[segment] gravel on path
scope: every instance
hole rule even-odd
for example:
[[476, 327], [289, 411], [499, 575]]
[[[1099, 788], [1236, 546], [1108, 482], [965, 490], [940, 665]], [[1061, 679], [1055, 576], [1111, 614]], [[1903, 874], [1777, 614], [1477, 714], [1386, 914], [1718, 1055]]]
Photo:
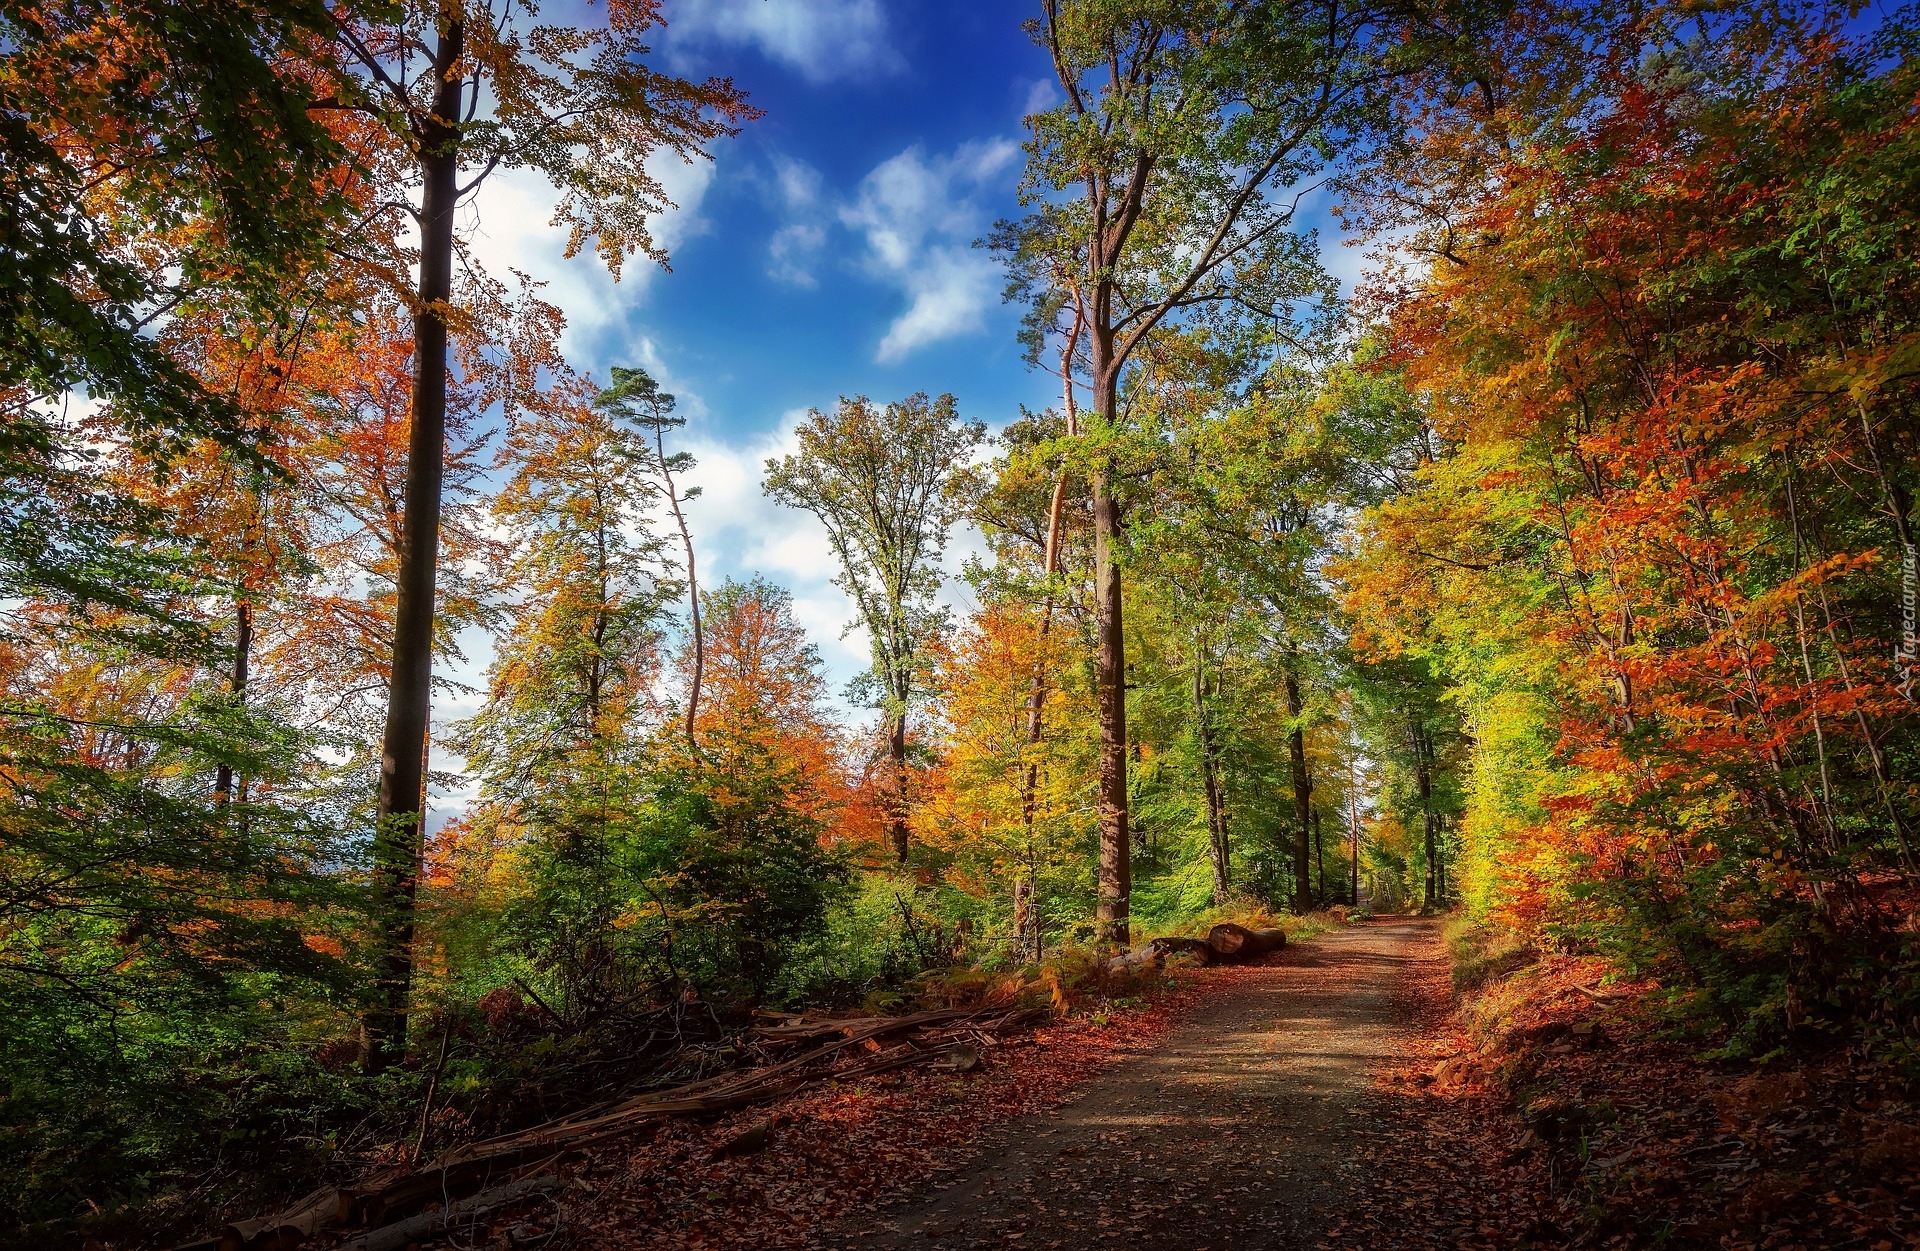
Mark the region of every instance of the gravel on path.
[[1399, 1055], [1417, 1028], [1396, 990], [1416, 967], [1442, 960], [1435, 921], [1384, 917], [1291, 948], [1253, 978], [1208, 999], [1153, 1052], [1126, 1060], [1090, 1081], [1078, 1097], [1051, 1112], [1018, 1118], [984, 1134], [968, 1162], [886, 1209], [854, 1217], [820, 1240], [827, 1247], [879, 1251], [903, 1247], [1074, 1249], [1112, 1242], [1136, 1251], [1244, 1251], [1314, 1247], [1342, 1218], [1364, 1160], [1353, 1138], [1368, 1116], [1369, 1070]]

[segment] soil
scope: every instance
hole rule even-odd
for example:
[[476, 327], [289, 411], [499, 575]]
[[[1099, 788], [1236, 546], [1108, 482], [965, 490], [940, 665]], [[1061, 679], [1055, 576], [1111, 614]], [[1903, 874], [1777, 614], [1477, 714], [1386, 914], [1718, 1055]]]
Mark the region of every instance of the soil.
[[1365, 1188], [1366, 1154], [1354, 1148], [1377, 1118], [1372, 1073], [1405, 1053], [1418, 1026], [1407, 1009], [1406, 985], [1445, 967], [1434, 921], [1392, 918], [1359, 925], [1290, 949], [1210, 995], [1153, 1051], [1131, 1057], [1090, 1079], [1074, 1098], [1055, 1109], [1003, 1123], [970, 1143], [969, 1159], [948, 1161], [945, 1177], [820, 1235], [820, 1245], [833, 1248], [973, 1247], [1078, 1248], [1121, 1239], [1132, 1251], [1239, 1251], [1316, 1246], [1350, 1220], [1352, 1197]]

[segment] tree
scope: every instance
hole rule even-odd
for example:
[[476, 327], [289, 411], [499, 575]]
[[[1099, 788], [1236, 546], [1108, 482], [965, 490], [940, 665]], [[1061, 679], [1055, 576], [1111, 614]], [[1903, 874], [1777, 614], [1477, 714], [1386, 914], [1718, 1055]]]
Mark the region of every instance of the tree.
[[662, 671], [661, 630], [667, 602], [680, 593], [659, 539], [646, 524], [656, 495], [648, 433], [616, 405], [590, 402], [586, 385], [575, 383], [517, 419], [500, 459], [511, 472], [491, 511], [511, 544], [498, 589], [509, 599], [482, 709], [457, 728], [456, 744], [481, 782], [478, 809], [469, 817], [470, 841], [507, 848], [515, 866], [513, 886], [492, 944], [531, 964], [573, 1010], [611, 1002], [627, 989], [628, 963], [609, 959], [610, 927], [632, 901], [619, 865], [633, 835], [633, 812], [648, 801], [650, 736], [664, 718], [655, 694]]
[[[1916, 339], [1912, 212], [1912, 15], [1866, 30], [1834, 10], [1696, 15], [1578, 4], [1520, 11], [1484, 31], [1471, 93], [1437, 77], [1409, 99], [1413, 161], [1390, 164], [1359, 204], [1427, 261], [1418, 280], [1387, 298], [1376, 376], [1399, 379], [1425, 421], [1423, 457], [1404, 488], [1369, 511], [1347, 566], [1348, 601], [1367, 651], [1423, 668], [1469, 728], [1463, 811], [1437, 793], [1427, 860], [1434, 899], [1461, 892], [1473, 908], [1537, 926], [1571, 920], [1671, 980], [1737, 1032], [1732, 1047], [1769, 1048], [1808, 1011], [1860, 1014], [1890, 956], [1866, 881], [1914, 876], [1911, 793], [1891, 764], [1911, 753], [1916, 719], [1897, 679], [1899, 559], [1909, 533]], [[1408, 757], [1445, 760], [1448, 746], [1399, 714]]]
[[111, 405], [124, 436], [156, 451], [205, 435], [244, 445], [238, 418], [145, 332], [157, 314], [221, 302], [270, 322], [290, 306], [288, 286], [299, 292], [345, 206], [332, 172], [344, 153], [309, 112], [316, 92], [297, 55], [330, 23], [323, 8], [295, 0], [258, 0], [214, 9], [134, 0], [103, 3], [12, 4], [0, 13], [0, 116], [0, 233], [8, 240], [0, 281], [0, 351], [10, 392], [0, 453], [27, 455], [58, 432], [17, 399], [55, 402], [74, 390]]
[[[1050, 730], [1045, 712], [1053, 692], [1074, 679], [1064, 671], [1079, 641], [1058, 639], [1055, 629], [1063, 615], [1070, 630], [1083, 618], [1087, 569], [1085, 498], [1070, 491], [1079, 436], [1073, 369], [1082, 338], [1070, 325], [1060, 345], [1058, 372], [1063, 384], [1063, 407], [1039, 413], [1025, 412], [997, 436], [1004, 453], [979, 473], [980, 489], [971, 490], [973, 520], [984, 532], [994, 563], [968, 565], [967, 574], [984, 608], [976, 624], [984, 640], [998, 640], [988, 656], [1010, 651], [1028, 656], [1024, 758], [1020, 809], [1026, 845], [1033, 848], [1069, 846], [1059, 835], [1060, 820], [1045, 810], [1046, 791], [1076, 809], [1079, 803], [1056, 770], [1051, 787], [1042, 782], [1058, 745], [1049, 740], [1074, 730], [1061, 720]], [[1014, 881], [1017, 946], [1037, 959], [1043, 944], [1041, 882], [1032, 876]], [[1018, 624], [1022, 612], [1037, 617], [1029, 643]], [[953, 700], [954, 682], [943, 683], [943, 701], [955, 707], [978, 703]], [[1041, 342], [1034, 341], [1028, 360], [1036, 361]], [[1044, 858], [1028, 857], [1037, 872]], [[971, 728], [955, 726], [956, 734], [972, 733]], [[949, 768], [949, 780], [958, 781], [961, 775]]]
[[[924, 843], [940, 856], [945, 880], [991, 900], [993, 919], [1005, 921], [1010, 954], [1022, 961], [1040, 959], [1048, 932], [1074, 934], [1085, 901], [1084, 845], [1090, 830], [1084, 797], [1093, 762], [1092, 716], [1084, 666], [1076, 664], [1077, 637], [1041, 628], [1046, 619], [1019, 596], [987, 601], [940, 650], [933, 721], [939, 732], [937, 764], [930, 770], [926, 797], [915, 813], [915, 828]], [[1034, 742], [1028, 718], [1033, 672], [1044, 667], [1061, 711], [1054, 729]]]
[[[1023, 201], [1036, 209], [1021, 222], [1002, 224], [995, 241], [1014, 271], [1013, 291], [1041, 309], [1058, 308], [1063, 283], [1084, 314], [1093, 436], [1110, 440], [1121, 427], [1122, 377], [1141, 345], [1163, 328], [1202, 318], [1230, 323], [1238, 312], [1285, 321], [1290, 305], [1325, 292], [1309, 240], [1291, 230], [1297, 198], [1286, 194], [1324, 167], [1331, 151], [1371, 124], [1390, 65], [1388, 43], [1371, 8], [1339, 4], [1107, 3], [1043, 0], [1042, 15], [1029, 29], [1051, 58], [1066, 99], [1030, 119]], [[1109, 464], [1091, 470], [1102, 756], [1101, 777], [1100, 913], [1107, 942], [1128, 941], [1130, 877], [1120, 509]]]
[[334, 79], [331, 106], [353, 111], [390, 129], [389, 139], [414, 154], [397, 196], [404, 195], [421, 231], [413, 332], [415, 363], [401, 558], [399, 562], [390, 695], [382, 741], [375, 873], [383, 924], [381, 1004], [365, 1020], [365, 1062], [378, 1069], [402, 1051], [411, 974], [413, 899], [419, 870], [439, 544], [450, 327], [459, 319], [454, 304], [455, 212], [497, 168], [522, 168], [544, 175], [560, 192], [556, 217], [571, 227], [570, 255], [593, 237], [596, 250], [617, 276], [621, 260], [635, 251], [665, 261], [649, 230], [648, 217], [668, 204], [647, 160], [662, 150], [691, 162], [753, 114], [728, 79], [692, 84], [648, 68], [643, 34], [659, 21], [656, 2], [613, 6], [603, 28], [528, 27], [510, 3], [461, 4], [440, 0], [407, 9], [399, 19], [334, 12], [333, 45], [350, 70]]
[[680, 536], [684, 559], [692, 652], [692, 663], [684, 721], [689, 745], [694, 743], [705, 665], [705, 653], [701, 606], [694, 549], [682, 504], [699, 496], [698, 486], [681, 491], [674, 476], [692, 469], [696, 462], [690, 453], [667, 454], [664, 443], [666, 430], [684, 426], [686, 418], [675, 415], [676, 400], [642, 370], [614, 367], [612, 371], [613, 385], [595, 397], [594, 404], [652, 434], [651, 472], [656, 475]]
[[[546, 411], [524, 416], [509, 437], [503, 459], [512, 472], [491, 510], [512, 544], [501, 587], [511, 596], [507, 625], [496, 647], [486, 704], [462, 733], [463, 750], [488, 796], [535, 807], [560, 794], [581, 798], [571, 782], [589, 787], [645, 734], [653, 717], [663, 604], [681, 591], [663, 560], [663, 544], [645, 522], [655, 494], [647, 435], [619, 407], [562, 394]], [[598, 807], [594, 813], [547, 814], [555, 826], [611, 819]]]
[[[77, 1240], [68, 1220], [80, 1187], [109, 1201], [165, 1172], [212, 1102], [180, 1073], [270, 1045], [288, 1010], [351, 995], [351, 971], [338, 940], [357, 893], [335, 870], [352, 857], [338, 821], [309, 791], [314, 745], [273, 702], [243, 708], [229, 688], [238, 652], [221, 634], [247, 563], [221, 532], [252, 484], [285, 485], [270, 451], [274, 429], [227, 378], [183, 358], [167, 327], [213, 320], [249, 325], [263, 342], [277, 342], [325, 297], [313, 277], [343, 213], [343, 150], [307, 112], [315, 95], [301, 55], [328, 22], [320, 5], [272, 1], [215, 5], [56, 2], [0, 5], [0, 603], [0, 1031], [5, 1037], [8, 1236], [28, 1241]], [[215, 488], [180, 519], [154, 475]], [[251, 793], [215, 803], [221, 772], [250, 779]]]
[[951, 526], [965, 514], [954, 484], [985, 436], [982, 423], [961, 421], [954, 397], [918, 394], [880, 408], [864, 397], [842, 398], [831, 416], [814, 410], [797, 431], [798, 451], [779, 460], [768, 458], [765, 491], [775, 501], [813, 513], [824, 524], [843, 572], [835, 582], [853, 598], [872, 647], [871, 680], [877, 687], [892, 773], [890, 836], [896, 861], [907, 861], [908, 712], [923, 690], [927, 646], [945, 618], [932, 601], [940, 583], [939, 563]]

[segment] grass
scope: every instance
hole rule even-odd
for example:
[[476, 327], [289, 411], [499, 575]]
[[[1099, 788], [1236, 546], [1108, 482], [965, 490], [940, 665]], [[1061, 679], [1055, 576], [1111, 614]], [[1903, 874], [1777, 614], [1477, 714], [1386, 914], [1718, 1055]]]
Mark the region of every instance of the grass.
[[1539, 954], [1528, 940], [1517, 931], [1458, 915], [1444, 926], [1441, 937], [1452, 961], [1452, 982], [1456, 994], [1467, 994], [1481, 989], [1536, 961]]

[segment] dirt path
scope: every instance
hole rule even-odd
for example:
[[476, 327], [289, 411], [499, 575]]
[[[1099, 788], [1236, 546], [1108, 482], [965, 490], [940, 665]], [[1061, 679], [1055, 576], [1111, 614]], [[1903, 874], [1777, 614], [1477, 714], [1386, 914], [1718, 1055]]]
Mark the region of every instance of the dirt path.
[[1362, 1127], [1371, 1066], [1394, 1055], [1413, 1029], [1395, 1003], [1395, 987], [1417, 964], [1440, 959], [1435, 922], [1390, 918], [1325, 936], [1290, 950], [1274, 967], [1205, 1003], [1154, 1052], [1125, 1061], [1092, 1081], [1076, 1099], [1052, 1112], [1013, 1120], [984, 1136], [972, 1158], [949, 1177], [877, 1214], [851, 1220], [822, 1243], [841, 1248], [963, 1247], [1082, 1248], [1113, 1236], [1134, 1251], [1249, 1251], [1316, 1246], [1358, 1178], [1351, 1134]]

